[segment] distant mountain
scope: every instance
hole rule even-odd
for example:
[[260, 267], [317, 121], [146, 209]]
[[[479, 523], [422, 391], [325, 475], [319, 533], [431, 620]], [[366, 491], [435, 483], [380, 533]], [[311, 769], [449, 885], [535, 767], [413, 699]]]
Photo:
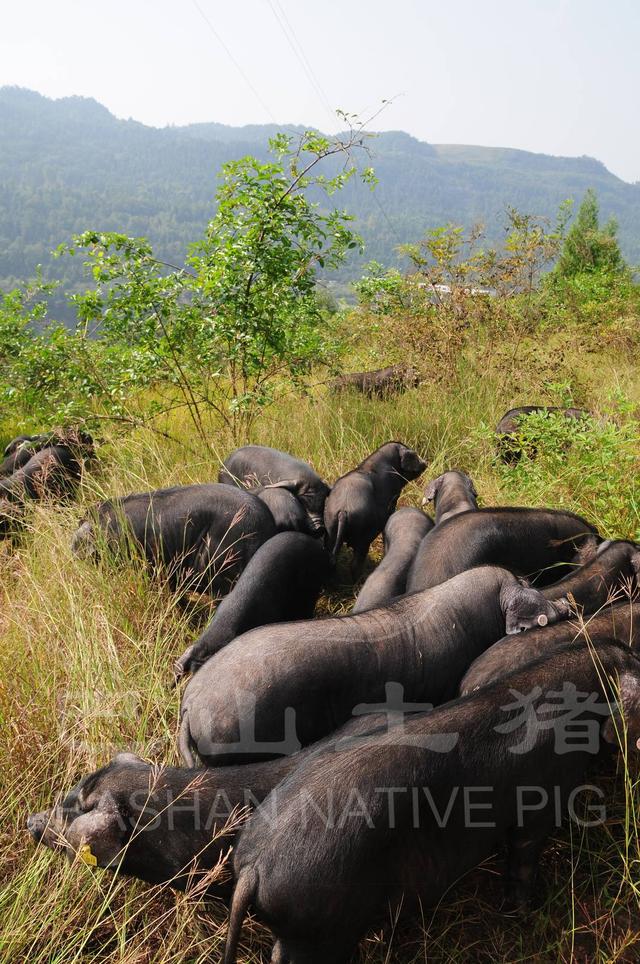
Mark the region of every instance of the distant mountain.
[[[73, 234], [87, 229], [116, 230], [149, 237], [161, 259], [180, 265], [190, 242], [200, 236], [212, 212], [217, 173], [224, 161], [250, 153], [265, 157], [268, 137], [280, 129], [273, 125], [236, 127], [213, 123], [156, 129], [131, 120], [119, 120], [93, 99], [74, 97], [51, 100], [24, 88], [0, 87], [0, 287], [31, 275], [39, 262], [50, 277], [63, 275], [70, 285], [79, 284], [79, 265], [69, 260], [50, 262], [49, 252]], [[426, 144], [401, 131], [378, 134], [371, 144], [379, 184], [375, 192], [352, 182], [338, 200], [357, 217], [357, 227], [367, 242], [366, 260], [396, 263], [396, 245], [418, 239], [426, 229], [450, 222], [467, 226], [482, 220], [492, 241], [500, 238], [506, 205], [553, 218], [561, 201], [570, 197], [579, 202], [588, 188], [595, 188], [603, 217], [617, 217], [622, 250], [631, 263], [640, 262], [640, 184], [629, 184], [616, 177], [596, 159], [557, 157], [503, 148]], [[341, 275], [343, 281], [358, 274], [363, 263], [354, 258]]]

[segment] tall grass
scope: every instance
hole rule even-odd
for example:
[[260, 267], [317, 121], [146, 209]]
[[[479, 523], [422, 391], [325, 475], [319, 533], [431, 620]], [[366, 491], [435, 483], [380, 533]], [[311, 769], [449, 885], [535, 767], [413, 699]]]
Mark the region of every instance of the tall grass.
[[[201, 450], [177, 415], [165, 426], [178, 441], [140, 431], [122, 438], [106, 434], [100, 450], [100, 467], [85, 479], [77, 506], [34, 506], [20, 540], [0, 544], [0, 745], [2, 777], [0, 783], [0, 962], [102, 961], [111, 964], [201, 962], [218, 959], [227, 915], [223, 907], [74, 864], [32, 843], [24, 827], [27, 814], [50, 806], [56, 796], [122, 749], [134, 749], [154, 761], [177, 764], [176, 733], [179, 693], [169, 687], [172, 663], [196, 633], [210, 608], [204, 603], [199, 615], [182, 611], [165, 586], [153, 581], [139, 565], [105, 560], [97, 565], [72, 558], [69, 541], [85, 506], [105, 497], [169, 485], [216, 480], [219, 463], [233, 445], [221, 426], [211, 425], [212, 451]], [[471, 473], [484, 504], [556, 504], [583, 513], [611, 538], [640, 535], [640, 510], [637, 484], [640, 455], [631, 409], [640, 402], [640, 378], [628, 360], [575, 355], [570, 359], [571, 371], [584, 387], [582, 403], [602, 413], [621, 389], [629, 403], [610, 425], [593, 426], [591, 437], [554, 440], [553, 431], [541, 432], [537, 456], [508, 469], [496, 460], [491, 429], [506, 409], [517, 403], [561, 400], [534, 372], [518, 370], [516, 393], [503, 373], [479, 372], [481, 364], [462, 371], [454, 385], [426, 384], [396, 399], [381, 402], [348, 395], [332, 398], [321, 389], [314, 397], [287, 399], [262, 417], [253, 440], [288, 450], [310, 460], [325, 478], [333, 481], [382, 443], [395, 437], [413, 445], [430, 463], [425, 479], [407, 487], [400, 502], [419, 505], [423, 482], [452, 466]], [[600, 777], [607, 791], [609, 818], [604, 826], [583, 834], [570, 827], [551, 842], [543, 857], [541, 904], [525, 921], [500, 914], [499, 866], [492, 861], [471, 875], [436, 909], [424, 908], [421, 917], [369, 936], [361, 948], [364, 962], [414, 961], [637, 960], [639, 931], [638, 888], [637, 778], [632, 766], [620, 766], [604, 766]], [[269, 936], [258, 927], [246, 931], [243, 961], [268, 960]], [[354, 594], [344, 587], [321, 601], [326, 611], [343, 611]]]

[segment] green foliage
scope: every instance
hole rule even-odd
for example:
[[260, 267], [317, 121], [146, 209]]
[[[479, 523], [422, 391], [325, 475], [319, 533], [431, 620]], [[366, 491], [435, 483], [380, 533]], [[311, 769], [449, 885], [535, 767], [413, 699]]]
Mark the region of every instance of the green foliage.
[[91, 338], [85, 323], [81, 324], [75, 332], [63, 325], [47, 320], [48, 305], [47, 300], [54, 286], [38, 281], [33, 286], [0, 295], [0, 415], [4, 421], [33, 426], [40, 429], [71, 421], [84, 421], [107, 409], [113, 418], [133, 421], [129, 408], [129, 399], [134, 381], [132, 377], [132, 355], [124, 345]]
[[[133, 121], [118, 120], [94, 101], [77, 97], [51, 101], [30, 91], [4, 88], [0, 90], [0, 127], [3, 136], [0, 157], [0, 286], [7, 291], [32, 275], [36, 264], [43, 263], [46, 278], [63, 278], [66, 291], [83, 289], [81, 265], [77, 260], [49, 261], [50, 250], [87, 227], [149, 239], [158, 259], [183, 266], [190, 241], [203, 235], [210, 215], [215, 173], [224, 162], [250, 154], [266, 162], [268, 138], [275, 133], [273, 125], [237, 128], [211, 124], [155, 129]], [[468, 225], [477, 219], [485, 222], [490, 246], [501, 243], [505, 199], [522, 209], [553, 217], [559, 198], [574, 197], [578, 203], [590, 185], [596, 189], [606, 216], [615, 215], [620, 225], [620, 239], [627, 261], [640, 263], [640, 186], [624, 183], [591, 158], [561, 158], [504, 149], [429, 145], [401, 132], [385, 132], [375, 139], [375, 165], [382, 183], [374, 198], [352, 180], [343, 188], [343, 203], [356, 218], [356, 229], [366, 242], [367, 256], [387, 265], [404, 266], [396, 253], [397, 240], [418, 241], [426, 230], [449, 222]], [[356, 252], [338, 271], [343, 282], [362, 274], [362, 262]], [[55, 317], [72, 325], [75, 320], [59, 291], [54, 297]], [[330, 169], [337, 174], [339, 160]]]
[[[367, 275], [354, 285], [362, 303], [377, 311], [403, 310], [416, 301], [416, 288], [423, 293], [421, 308], [433, 303], [440, 304], [444, 301], [442, 294], [454, 297], [482, 294], [516, 295], [533, 290], [544, 268], [556, 257], [561, 244], [568, 215], [568, 206], [566, 202], [560, 206], [555, 223], [545, 218], [520, 212], [511, 206], [506, 209], [506, 221], [503, 244], [499, 247], [487, 247], [482, 244], [486, 241], [484, 226], [476, 225], [467, 233], [463, 227], [451, 224], [428, 230], [419, 242], [400, 246], [401, 253], [409, 260], [410, 268], [403, 276], [395, 269], [384, 270], [378, 262], [371, 262], [367, 267]], [[439, 285], [449, 290], [439, 293]]]
[[557, 413], [537, 412], [523, 418], [514, 442], [509, 444], [519, 448], [522, 454], [516, 464], [496, 463], [502, 488], [508, 501], [559, 507], [570, 505], [578, 499], [583, 510], [606, 537], [640, 540], [640, 495], [637, 482], [640, 471], [640, 453], [634, 407], [626, 398], [619, 396], [615, 407], [611, 408], [608, 417], [579, 420], [568, 419]]
[[[272, 140], [273, 161], [264, 163], [251, 156], [224, 165], [216, 210], [203, 239], [193, 245], [185, 269], [158, 261], [148, 240], [113, 232], [86, 231], [58, 249], [58, 255], [83, 253], [92, 287], [71, 297], [77, 321], [75, 332], [46, 322], [46, 310], [42, 300], [30, 307], [27, 294], [17, 291], [4, 297], [0, 326], [0, 349], [6, 357], [3, 381], [8, 395], [20, 390], [30, 411], [42, 419], [106, 416], [140, 425], [181, 405], [187, 409], [194, 431], [204, 440], [212, 435], [207, 421], [213, 412], [237, 437], [247, 435], [258, 412], [295, 386], [302, 388], [314, 365], [332, 362], [338, 346], [317, 294], [318, 270], [334, 271], [361, 242], [343, 209], [323, 209], [310, 196], [329, 198], [357, 173], [354, 151], [362, 146], [363, 136], [359, 129], [335, 141], [309, 131], [296, 140], [283, 134]], [[340, 155], [344, 162], [338, 173], [327, 173], [327, 163]], [[373, 169], [365, 167], [359, 174], [364, 183], [374, 185]]]
[[[73, 337], [64, 326], [46, 323], [47, 299], [55, 287], [38, 279], [32, 286], [4, 294], [0, 291], [0, 413], [5, 417], [17, 409], [29, 420], [42, 421], [43, 406], [55, 410], [55, 420], [63, 421], [82, 405], [81, 397], [85, 388], [90, 392], [85, 375], [79, 373], [73, 363]], [[51, 411], [47, 411], [44, 424], [50, 424]]]
[[567, 200], [560, 205], [554, 221], [537, 215], [522, 213], [510, 205], [507, 209], [507, 224], [502, 257], [497, 261], [494, 284], [511, 294], [525, 292], [528, 296], [532, 293], [544, 270], [556, 259], [564, 239], [566, 227], [571, 213], [571, 202]]
[[637, 318], [640, 308], [640, 290], [622, 257], [617, 238], [617, 224], [612, 218], [601, 228], [599, 221], [598, 203], [595, 192], [588, 190], [573, 224], [568, 232], [556, 266], [546, 277], [541, 292], [543, 306], [548, 318], [557, 323], [610, 328], [618, 326], [620, 319], [630, 328], [637, 327]]
[[612, 218], [601, 228], [599, 221], [599, 209], [595, 191], [588, 189], [564, 243], [555, 271], [559, 279], [571, 279], [586, 273], [601, 273], [608, 276], [622, 271], [625, 267], [617, 238], [618, 223]]
[[[342, 171], [331, 178], [317, 168], [320, 163], [337, 154], [350, 154], [355, 139], [334, 141], [308, 131], [294, 151], [291, 137], [281, 135], [270, 142], [276, 161], [266, 165], [251, 157], [223, 166], [224, 182], [217, 195], [218, 208], [202, 242], [194, 245], [188, 263], [194, 274], [186, 282], [198, 304], [198, 311], [205, 315], [209, 341], [217, 347], [219, 365], [230, 385], [232, 413], [249, 425], [257, 408], [273, 400], [278, 375], [285, 375], [295, 383], [308, 374], [312, 365], [329, 361], [334, 347], [326, 336], [325, 324], [316, 293], [318, 269], [332, 270], [340, 266], [350, 250], [362, 248], [361, 239], [350, 229], [351, 216], [337, 208], [326, 213], [308, 199], [312, 189], [330, 196], [342, 188], [357, 170], [350, 158]], [[373, 183], [373, 170], [365, 167], [361, 176], [366, 183]]]
[[366, 266], [366, 274], [352, 285], [358, 296], [361, 306], [365, 306], [371, 314], [383, 316], [408, 308], [410, 301], [408, 287], [405, 278], [401, 272], [394, 268], [386, 268], [377, 261], [371, 261]]
[[580, 325], [607, 338], [611, 332], [626, 329], [630, 343], [636, 344], [640, 333], [640, 287], [626, 271], [612, 275], [605, 272], [585, 272], [567, 279], [559, 280], [551, 276], [541, 292], [541, 305], [547, 325], [570, 328]]
[[[419, 358], [422, 372], [440, 380], [458, 379], [460, 357], [483, 339], [489, 351], [506, 338], [517, 339], [535, 327], [540, 315], [537, 286], [542, 270], [558, 255], [568, 214], [567, 204], [562, 204], [554, 221], [508, 208], [503, 242], [500, 247], [487, 246], [483, 226], [477, 225], [467, 232], [461, 226], [449, 225], [428, 231], [420, 242], [401, 246], [411, 268], [403, 275], [395, 269], [384, 270], [377, 261], [371, 264], [365, 277], [355, 284], [361, 311], [375, 322], [399, 355], [408, 348]], [[376, 319], [384, 319], [383, 326]]]

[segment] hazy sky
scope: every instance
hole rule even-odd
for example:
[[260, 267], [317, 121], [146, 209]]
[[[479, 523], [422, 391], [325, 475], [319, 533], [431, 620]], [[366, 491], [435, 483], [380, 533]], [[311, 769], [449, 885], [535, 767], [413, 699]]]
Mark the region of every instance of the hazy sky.
[[432, 143], [462, 143], [513, 147], [556, 154], [595, 156], [626, 181], [640, 180], [640, 0], [264, 0], [0, 0], [0, 83], [26, 86], [52, 97], [77, 94], [94, 97], [119, 117], [130, 117], [155, 126], [214, 120], [230, 124], [274, 122], [311, 124], [327, 130], [338, 130], [329, 109], [338, 107], [367, 116], [385, 99], [396, 98], [374, 122], [375, 129], [402, 129]]

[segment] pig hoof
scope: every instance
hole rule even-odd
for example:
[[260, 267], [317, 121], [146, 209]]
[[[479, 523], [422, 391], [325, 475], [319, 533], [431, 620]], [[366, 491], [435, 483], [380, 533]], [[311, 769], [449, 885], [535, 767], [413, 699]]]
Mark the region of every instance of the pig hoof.
[[182, 680], [186, 675], [188, 671], [185, 664], [181, 663], [183, 662], [179, 660], [174, 663], [174, 674], [173, 687], [177, 687]]
[[174, 686], [178, 685], [185, 675], [192, 671], [191, 658], [194, 647], [190, 646], [174, 663]]

